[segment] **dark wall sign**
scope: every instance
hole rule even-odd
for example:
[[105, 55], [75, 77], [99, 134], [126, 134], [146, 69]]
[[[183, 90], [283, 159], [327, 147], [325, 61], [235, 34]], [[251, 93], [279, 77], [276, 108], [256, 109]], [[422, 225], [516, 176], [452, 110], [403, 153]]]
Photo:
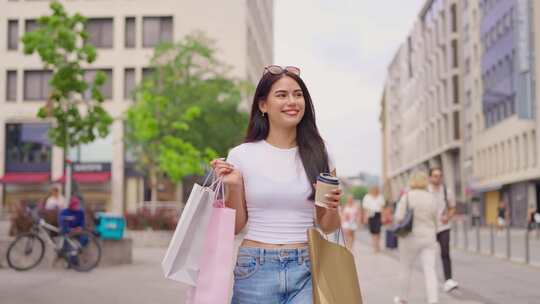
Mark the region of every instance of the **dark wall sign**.
[[110, 172], [111, 170], [111, 164], [109, 163], [74, 163], [73, 166], [73, 172]]

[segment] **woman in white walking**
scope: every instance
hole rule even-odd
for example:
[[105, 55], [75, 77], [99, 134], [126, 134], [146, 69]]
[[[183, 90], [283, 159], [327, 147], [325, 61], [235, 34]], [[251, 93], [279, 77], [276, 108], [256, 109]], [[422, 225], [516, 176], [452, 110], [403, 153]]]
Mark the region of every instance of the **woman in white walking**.
[[409, 182], [410, 191], [402, 195], [400, 200], [396, 209], [395, 220], [399, 222], [404, 218], [408, 208], [412, 209], [414, 213], [413, 218], [413, 227], [412, 232], [399, 240], [399, 249], [401, 266], [400, 281], [400, 295], [394, 298], [394, 303], [398, 304], [407, 303], [409, 288], [409, 282], [413, 266], [416, 259], [420, 257], [425, 278], [425, 283], [428, 303], [438, 303], [438, 286], [435, 267], [435, 260], [438, 244], [436, 238], [437, 212], [437, 205], [433, 203], [433, 195], [426, 190], [429, 184], [427, 174], [423, 172], [416, 172], [411, 175]]
[[346, 204], [340, 208], [341, 223], [343, 231], [345, 238], [347, 248], [352, 250], [354, 242], [355, 236], [355, 232], [358, 228], [358, 224], [360, 221], [360, 212], [358, 204], [354, 201], [352, 196], [349, 196]]
[[384, 197], [380, 193], [379, 186], [373, 186], [369, 188], [369, 192], [364, 196], [362, 203], [364, 209], [368, 215], [368, 224], [370, 233], [372, 237], [372, 244], [374, 252], [376, 253], [380, 251], [380, 235], [382, 223], [381, 216], [385, 204]]
[[255, 93], [245, 142], [231, 150], [226, 161], [218, 159], [211, 164], [226, 186], [226, 205], [236, 210], [236, 233], [240, 232], [247, 224], [247, 233], [239, 250], [234, 275], [233, 304], [313, 304], [311, 274], [306, 231], [317, 223], [324, 232], [329, 233], [339, 228], [340, 222], [337, 208], [341, 197], [341, 190], [337, 189], [326, 197], [326, 208], [314, 205], [314, 184], [319, 173], [335, 173], [335, 166], [316, 125], [314, 106], [306, 86], [300, 76], [300, 70], [295, 67], [283, 67], [272, 65], [265, 68]]

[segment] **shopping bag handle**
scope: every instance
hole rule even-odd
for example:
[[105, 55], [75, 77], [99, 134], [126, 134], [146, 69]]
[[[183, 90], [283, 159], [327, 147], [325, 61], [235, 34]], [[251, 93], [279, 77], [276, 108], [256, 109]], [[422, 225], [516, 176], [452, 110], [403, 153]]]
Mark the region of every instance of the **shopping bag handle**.
[[[336, 243], [337, 244], [346, 247], [346, 245], [344, 241], [345, 240], [342, 228], [341, 227], [341, 226], [338, 228], [337, 235], [336, 239], [333, 241], [329, 240], [329, 234], [324, 233], [318, 224], [315, 221], [314, 225], [315, 224], [314, 226], [319, 229], [325, 240]], [[343, 244], [340, 243], [340, 238], [343, 242]], [[340, 237], [341, 235], [341, 239]]]
[[213, 169], [208, 170], [209, 168], [207, 165], [206, 168], [209, 172], [208, 172], [202, 185], [204, 187], [206, 187], [207, 184], [210, 179], [212, 179], [212, 183], [208, 186], [211, 187], [215, 182], [215, 173]]
[[[225, 208], [225, 187], [223, 182], [221, 178], [218, 178], [214, 184], [217, 184], [215, 190], [215, 194], [213, 201], [214, 206], [217, 208]], [[220, 193], [221, 195], [221, 201], [219, 198]]]

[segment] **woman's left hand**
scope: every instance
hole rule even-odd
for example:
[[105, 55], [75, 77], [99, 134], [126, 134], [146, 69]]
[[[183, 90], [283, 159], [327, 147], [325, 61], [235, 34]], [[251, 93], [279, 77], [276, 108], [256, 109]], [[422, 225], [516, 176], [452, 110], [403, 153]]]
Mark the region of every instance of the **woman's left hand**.
[[342, 190], [338, 188], [338, 189], [333, 190], [331, 193], [326, 195], [326, 201], [325, 203], [328, 209], [335, 211], [338, 211], [338, 207], [339, 207], [342, 194]]

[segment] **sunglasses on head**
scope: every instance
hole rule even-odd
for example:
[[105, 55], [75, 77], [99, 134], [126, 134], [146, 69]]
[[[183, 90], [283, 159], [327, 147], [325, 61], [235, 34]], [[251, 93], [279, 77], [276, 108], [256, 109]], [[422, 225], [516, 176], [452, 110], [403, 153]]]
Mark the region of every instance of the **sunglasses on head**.
[[283, 67], [276, 65], [269, 65], [271, 66], [266, 66], [264, 69], [263, 75], [267, 73], [269, 73], [273, 75], [279, 75], [287, 72], [295, 75], [300, 76], [300, 70], [298, 67], [290, 66]]

